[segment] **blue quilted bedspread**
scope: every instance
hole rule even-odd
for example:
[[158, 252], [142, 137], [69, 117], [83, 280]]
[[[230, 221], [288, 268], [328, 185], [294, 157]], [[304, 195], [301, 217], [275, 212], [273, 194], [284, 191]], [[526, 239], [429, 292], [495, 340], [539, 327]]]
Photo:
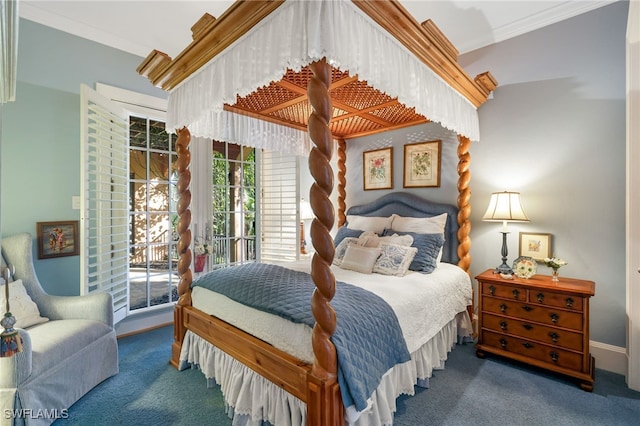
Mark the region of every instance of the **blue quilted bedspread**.
[[[335, 295], [331, 302], [337, 316], [337, 327], [332, 339], [338, 354], [338, 375], [344, 406], [354, 405], [360, 411], [367, 407], [367, 400], [378, 385], [383, 374], [396, 364], [408, 361], [410, 357], [396, 315], [385, 301], [371, 292], [349, 284], [337, 282]], [[238, 302], [282, 317], [294, 322], [312, 325], [316, 324], [311, 312], [311, 298], [315, 286], [309, 274], [275, 265], [253, 263], [217, 270], [202, 276], [193, 282], [193, 286], [201, 286], [222, 294]]]

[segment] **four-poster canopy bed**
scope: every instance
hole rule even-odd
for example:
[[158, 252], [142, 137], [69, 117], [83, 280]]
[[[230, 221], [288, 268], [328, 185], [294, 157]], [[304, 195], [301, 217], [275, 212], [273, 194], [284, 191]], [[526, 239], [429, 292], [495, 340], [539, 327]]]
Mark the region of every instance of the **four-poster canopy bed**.
[[[167, 129], [177, 129], [179, 213], [179, 299], [174, 312], [175, 325], [171, 364], [179, 366], [187, 335], [196, 334], [302, 402], [302, 421], [316, 425], [343, 424], [345, 420], [336, 348], [332, 340], [340, 318], [332, 306], [343, 285], [336, 289], [336, 278], [331, 268], [337, 250], [331, 235], [336, 211], [329, 198], [333, 188], [334, 174], [330, 164], [335, 139], [338, 143], [338, 225], [344, 225], [349, 215], [427, 217], [447, 211], [448, 253], [442, 261], [456, 264], [468, 281], [470, 238], [469, 148], [472, 140], [478, 140], [477, 110], [497, 84], [488, 72], [471, 79], [457, 63], [457, 51], [431, 21], [418, 24], [397, 1], [237, 1], [218, 20], [207, 14], [192, 27], [193, 42], [174, 59], [154, 50], [137, 69], [154, 84], [170, 92]], [[315, 252], [309, 269], [314, 289], [310, 305], [314, 322], [311, 333], [312, 360], [304, 361], [199, 308], [192, 293], [192, 274], [189, 151], [192, 133], [195, 138], [207, 138], [309, 156], [309, 169], [315, 181], [310, 190], [310, 202], [315, 216], [310, 229]], [[345, 156], [347, 139], [428, 122], [434, 121], [458, 134], [458, 204], [450, 208], [425, 202], [406, 194], [366, 206], [345, 208]], [[389, 402], [392, 414], [396, 403]]]

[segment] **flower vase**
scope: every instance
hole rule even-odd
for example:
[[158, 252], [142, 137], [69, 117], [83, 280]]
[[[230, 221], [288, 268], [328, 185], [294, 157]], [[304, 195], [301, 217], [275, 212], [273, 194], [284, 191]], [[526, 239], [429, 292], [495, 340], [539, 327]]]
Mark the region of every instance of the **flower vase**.
[[552, 270], [552, 282], [558, 282], [559, 280], [559, 269], [555, 268], [553, 269]]
[[195, 261], [194, 268], [196, 273], [202, 272], [206, 263], [206, 260], [207, 256], [205, 255], [196, 255], [195, 257]]

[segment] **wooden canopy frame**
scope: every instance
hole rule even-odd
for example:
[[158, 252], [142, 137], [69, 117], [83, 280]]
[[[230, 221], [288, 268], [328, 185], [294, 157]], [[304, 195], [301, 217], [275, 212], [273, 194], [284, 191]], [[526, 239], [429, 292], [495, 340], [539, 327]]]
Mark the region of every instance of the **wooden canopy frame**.
[[[414, 109], [378, 91], [357, 77], [331, 67], [324, 59], [310, 64], [299, 72], [289, 71], [283, 79], [237, 100], [234, 105], [224, 105], [226, 110], [308, 131], [313, 144], [309, 159], [310, 172], [315, 181], [310, 190], [310, 201], [315, 217], [310, 228], [315, 253], [312, 260], [312, 277], [316, 287], [310, 306], [316, 322], [312, 337], [315, 362], [309, 366], [236, 328], [192, 307], [191, 294], [192, 273], [190, 191], [190, 131], [186, 128], [177, 130], [178, 210], [179, 295], [174, 314], [175, 324], [171, 363], [177, 367], [182, 344], [187, 328], [192, 330], [269, 380], [307, 403], [308, 423], [312, 425], [343, 425], [343, 411], [337, 378], [337, 356], [331, 338], [338, 322], [330, 303], [335, 291], [335, 280], [331, 269], [335, 248], [330, 233], [335, 221], [335, 211], [329, 197], [333, 189], [333, 171], [330, 165], [334, 139], [338, 139], [338, 225], [345, 222], [346, 139], [429, 122], [428, 118], [416, 113]], [[173, 60], [160, 51], [152, 51], [136, 70], [155, 85], [169, 92], [283, 4], [283, 0], [268, 1], [237, 1], [217, 19], [206, 13], [192, 28], [193, 41]], [[497, 84], [488, 71], [471, 79], [457, 63], [457, 50], [430, 20], [420, 24], [396, 1], [352, 0], [354, 4], [386, 30], [449, 85], [477, 107], [483, 104]], [[459, 266], [469, 273], [470, 261], [470, 139], [458, 134], [458, 246]]]

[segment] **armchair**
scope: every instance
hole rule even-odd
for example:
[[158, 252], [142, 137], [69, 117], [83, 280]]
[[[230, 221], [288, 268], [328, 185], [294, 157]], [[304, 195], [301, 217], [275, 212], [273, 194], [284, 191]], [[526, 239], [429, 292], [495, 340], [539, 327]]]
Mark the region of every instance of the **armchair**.
[[[109, 293], [98, 293], [82, 296], [56, 296], [47, 294], [41, 286], [33, 266], [32, 236], [28, 232], [2, 238], [2, 267], [11, 264], [16, 268], [12, 280], [21, 280], [27, 293], [36, 305], [41, 316], [49, 320], [19, 330], [23, 340], [23, 351], [10, 358], [0, 358], [0, 425], [11, 424], [46, 425], [59, 418], [64, 418], [69, 407], [100, 382], [118, 373], [118, 358], [117, 343], [113, 322], [112, 299]], [[17, 314], [18, 324], [20, 328], [20, 319]]]

